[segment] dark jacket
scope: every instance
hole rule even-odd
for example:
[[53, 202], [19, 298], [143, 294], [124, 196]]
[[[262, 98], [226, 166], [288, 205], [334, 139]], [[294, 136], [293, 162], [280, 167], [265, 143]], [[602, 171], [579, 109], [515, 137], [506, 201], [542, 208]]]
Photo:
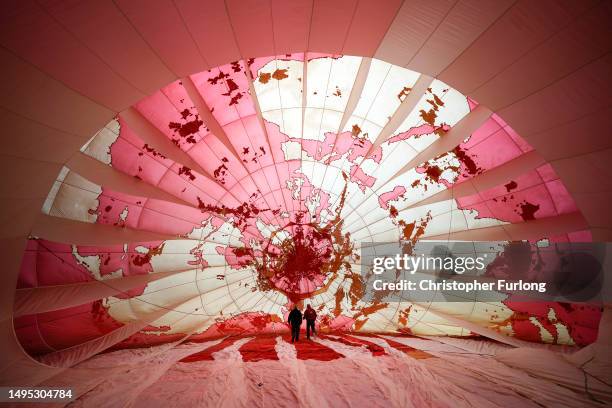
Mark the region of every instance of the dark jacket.
[[295, 325], [299, 326], [302, 322], [302, 315], [301, 311], [297, 309], [293, 309], [290, 313], [288, 317], [288, 320], [291, 325]]
[[304, 318], [308, 321], [312, 321], [316, 320], [317, 315], [315, 310], [312, 308], [308, 309], [306, 309], [304, 313]]

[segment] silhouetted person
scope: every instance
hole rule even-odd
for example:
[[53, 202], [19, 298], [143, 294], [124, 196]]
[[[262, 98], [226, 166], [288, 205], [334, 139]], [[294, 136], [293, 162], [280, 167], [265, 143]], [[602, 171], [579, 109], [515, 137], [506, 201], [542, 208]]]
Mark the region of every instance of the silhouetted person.
[[293, 309], [290, 313], [288, 317], [289, 324], [291, 325], [292, 343], [295, 341], [299, 341], [299, 336], [300, 328], [302, 321], [302, 313], [298, 308], [296, 304]]
[[310, 339], [310, 331], [312, 328], [312, 333], [314, 336], [315, 332], [315, 323], [317, 315], [315, 310], [312, 308], [310, 304], [306, 306], [308, 307], [304, 313], [304, 317], [306, 321], [306, 327], [307, 339]]

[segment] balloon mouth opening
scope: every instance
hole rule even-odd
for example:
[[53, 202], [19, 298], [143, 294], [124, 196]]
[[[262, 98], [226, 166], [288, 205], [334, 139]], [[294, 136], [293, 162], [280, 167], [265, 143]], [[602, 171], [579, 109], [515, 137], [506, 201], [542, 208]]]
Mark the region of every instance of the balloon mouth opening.
[[265, 244], [260, 262], [256, 266], [260, 281], [271, 288], [281, 291], [290, 299], [303, 299], [311, 296], [324, 287], [328, 276], [334, 269], [333, 264], [338, 254], [335, 248], [335, 240], [330, 227], [322, 227], [315, 223], [302, 223], [299, 218], [294, 222], [290, 222], [284, 227], [274, 232]]

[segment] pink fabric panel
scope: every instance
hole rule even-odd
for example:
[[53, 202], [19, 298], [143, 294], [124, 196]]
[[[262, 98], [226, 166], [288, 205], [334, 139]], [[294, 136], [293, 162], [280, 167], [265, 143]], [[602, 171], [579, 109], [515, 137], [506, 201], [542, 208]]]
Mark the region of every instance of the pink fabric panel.
[[[485, 32], [447, 68], [438, 76], [441, 80], [450, 84], [464, 94], [468, 94], [511, 64], [527, 52], [548, 38], [593, 5], [597, 1], [571, 2], [573, 1], [560, 2], [549, 0], [542, 2], [534, 2], [527, 0], [518, 2]], [[483, 99], [482, 103], [489, 103]]]
[[[71, 245], [52, 242], [45, 240], [40, 239], [36, 240], [29, 240], [17, 288], [59, 285], [91, 281], [94, 277], [85, 266], [76, 261], [72, 253], [73, 249]], [[86, 246], [82, 245], [76, 246], [76, 251], [82, 256], [100, 256], [100, 274], [103, 276], [116, 271], [121, 267], [123, 276], [141, 275], [153, 272], [148, 257], [135, 251], [136, 246], [151, 248], [159, 246], [161, 242], [151, 242], [149, 243], [135, 243], [129, 244], [125, 253], [123, 245], [99, 246]]]
[[[296, 50], [306, 50], [308, 45], [308, 41], [313, 0], [294, 2], [288, 2], [284, 0], [271, 0], [271, 6], [275, 52], [278, 53], [289, 53]], [[250, 56], [262, 55], [264, 54], [253, 54]]]
[[42, 240], [28, 240], [26, 251], [23, 258], [17, 288], [55, 285], [67, 283], [85, 282], [91, 280], [91, 276], [88, 270], [83, 266], [75, 262], [72, 253], [71, 245]]
[[[15, 319], [15, 330], [20, 341], [28, 351], [35, 354], [73, 346], [99, 337], [123, 325], [109, 316], [100, 301], [94, 301], [77, 306], [51, 312], [40, 313], [34, 316], [25, 316]], [[59, 285], [69, 283], [92, 281], [94, 277], [72, 254], [72, 246], [41, 240], [32, 240], [29, 244], [26, 258], [22, 265], [24, 272], [20, 278], [19, 287], [29, 287]], [[127, 257], [122, 245], [99, 247], [78, 246], [76, 249], [81, 256], [100, 256], [100, 272], [102, 276], [116, 271], [121, 268], [124, 276], [141, 275], [151, 273], [150, 256], [134, 251], [137, 246], [152, 248], [158, 247], [162, 242], [153, 243], [136, 243], [127, 245]], [[117, 294], [117, 298], [128, 298], [142, 294], [146, 284], [126, 290], [126, 294]]]
[[[482, 2], [476, 1], [464, 1], [456, 3], [436, 29], [414, 56], [407, 65], [410, 69], [433, 76], [437, 75], [453, 61], [500, 17], [515, 2], [511, 0]], [[464, 23], [469, 20], [469, 24]]]
[[271, 164], [272, 160], [266, 140], [256, 116], [251, 116], [229, 124], [224, 127], [225, 132], [240, 156], [242, 162], [250, 174], [263, 165]]
[[[479, 168], [485, 171], [489, 170], [520, 156], [522, 152], [504, 130], [499, 130], [482, 141], [469, 147], [469, 142], [465, 144], [460, 145], [461, 149], [465, 148], [470, 156]], [[462, 173], [461, 179], [465, 179], [469, 173]]]
[[224, 187], [207, 178], [196, 173], [189, 173], [179, 174], [182, 166], [174, 165], [171, 171], [167, 171], [159, 182], [159, 187], [171, 193], [180, 197], [194, 206], [198, 206], [197, 196], [211, 200], [217, 200], [226, 193]]
[[569, 233], [567, 234], [569, 242], [591, 242], [592, 240], [592, 235], [590, 231], [586, 230], [582, 231], [578, 231]]
[[[96, 210], [90, 209], [90, 212], [97, 214], [97, 223], [129, 228], [138, 229], [138, 221], [143, 204], [147, 200], [140, 197], [136, 197], [116, 192], [103, 188], [102, 192], [98, 197], [99, 205]], [[121, 216], [127, 209], [127, 216], [124, 221]]]
[[612, 35], [612, 30], [609, 23], [609, 17], [612, 12], [612, 4], [603, 1], [599, 6], [595, 7], [579, 17], [567, 27], [514, 62], [504, 70], [477, 89], [472, 92], [471, 96], [481, 101], [494, 110], [498, 110], [553, 83], [590, 62], [610, 52], [611, 48], [609, 39]]
[[177, 75], [182, 77], [208, 68], [206, 63], [191, 35], [187, 27], [183, 22], [179, 9], [169, 0], [152, 2], [147, 0], [120, 0], [115, 3], [127, 17], [131, 23], [151, 46], [168, 67]]
[[567, 324], [570, 328], [572, 337], [578, 345], [583, 346], [591, 343], [595, 341], [597, 337], [597, 330], [601, 316], [601, 307], [592, 305], [573, 304], [554, 302], [528, 302], [520, 301], [510, 298], [503, 302], [512, 309], [515, 313], [510, 322], [518, 337], [528, 341], [533, 341], [540, 338], [540, 329], [530, 320], [520, 318], [521, 313], [527, 313], [532, 316], [553, 335], [553, 338], [558, 336], [557, 330], [553, 322], [550, 321], [548, 317], [551, 309], [553, 310], [557, 319]]
[[275, 54], [274, 44], [273, 26], [272, 22], [271, 5], [269, 1], [264, 2], [257, 0], [228, 0], [226, 3], [228, 12], [237, 42], [242, 56], [246, 58], [263, 55], [271, 55]]
[[[606, 133], [601, 131], [601, 125], [597, 118], [602, 117], [612, 117], [612, 106], [604, 109], [598, 109], [594, 110], [589, 114], [580, 118], [529, 136], [529, 142], [537, 150], [547, 151], [548, 160], [554, 160], [608, 149], [612, 147], [612, 139]], [[577, 143], [576, 135], [579, 134], [581, 143]], [[554, 143], [549, 142], [554, 139]]]
[[210, 68], [225, 64], [229, 61], [239, 60], [241, 57], [239, 49], [235, 41], [229, 17], [227, 16], [225, 4], [223, 0], [211, 0], [204, 2], [197, 0], [182, 0], [175, 3], [189, 31], [193, 37], [201, 54]]
[[331, 1], [315, 1], [312, 14], [309, 43], [307, 51], [341, 53], [343, 48], [344, 42], [352, 20], [353, 11], [357, 4], [356, 0], [341, 0], [332, 2]]
[[492, 116], [483, 123], [477, 130], [473, 132], [470, 138], [466, 144], [465, 142], [465, 147], [470, 147], [470, 145], [477, 144], [482, 140], [492, 135], [500, 130], [501, 128], [500, 124]]
[[21, 346], [31, 355], [46, 353], [54, 351], [45, 341], [41, 335], [38, 326], [36, 315], [32, 315], [28, 316], [24, 316], [13, 319], [15, 334]]
[[[546, 88], [521, 100], [498, 112], [516, 131], [528, 141], [531, 134], [550, 130], [555, 127], [563, 125], [592, 113], [595, 107], [606, 107], [612, 105], [612, 83], [608, 81], [609, 73], [612, 68], [612, 53], [585, 66]], [[558, 155], [557, 148], [553, 142], [548, 144], [539, 146], [539, 151], [545, 158], [549, 155]]]
[[189, 153], [202, 167], [207, 173], [211, 177], [227, 189], [233, 191], [240, 188], [236, 186], [237, 180], [241, 179], [248, 174], [246, 170], [234, 156], [232, 152], [211, 133], [204, 140], [204, 142], [196, 145], [191, 149]]
[[235, 121], [241, 117], [251, 115], [255, 113], [253, 104], [250, 98], [248, 81], [244, 73], [244, 67], [241, 60], [234, 65], [225, 65], [214, 69], [210, 72], [206, 71], [192, 76], [192, 79], [219, 124], [223, 126]]
[[384, 40], [376, 52], [375, 57], [400, 66], [406, 66], [435, 31], [447, 14], [456, 3], [449, 0], [408, 0], [403, 3], [387, 32]]
[[[111, 147], [111, 152], [113, 156], [113, 167], [135, 177], [157, 186], [175, 196], [192, 203], [195, 206], [199, 205], [196, 196], [209, 199], [219, 199], [225, 193], [225, 189], [221, 186], [205, 177], [192, 172], [179, 175], [182, 166], [175, 164], [170, 167], [171, 161], [163, 158], [155, 151], [150, 152], [141, 150], [144, 145], [123, 121], [120, 121], [122, 126], [121, 135]], [[212, 175], [216, 169], [208, 157], [202, 163], [209, 164], [208, 169]], [[194, 159], [198, 159], [198, 155], [194, 155]]]
[[402, 3], [400, 0], [384, 0], [380, 1], [360, 1], [357, 5], [341, 52], [346, 55], [367, 56], [373, 56], [380, 45], [383, 39]]
[[[15, 318], [15, 331], [19, 340], [31, 354], [38, 354], [55, 350], [59, 350], [74, 346], [100, 337], [122, 326], [122, 324], [111, 318], [103, 309], [98, 302], [94, 302], [76, 307], [52, 312], [48, 312], [36, 315], [36, 320], [29, 317]], [[42, 348], [34, 348], [35, 345]]]
[[98, 2], [72, 2], [68, 4], [51, 1], [45, 1], [40, 5], [55, 18], [91, 50], [99, 56], [119, 74], [136, 88], [145, 94], [152, 93], [165, 84], [175, 79], [175, 75], [168, 69], [116, 6], [112, 3]]
[[159, 181], [168, 170], [170, 161], [166, 159], [161, 159], [157, 153], [155, 157], [148, 152], [144, 152], [140, 149], [145, 145], [142, 141], [135, 143], [127, 137], [122, 136], [111, 146], [111, 151], [117, 151], [117, 154], [113, 154], [112, 166], [120, 171], [132, 176], [140, 179], [152, 185], [157, 185]]
[[[0, 21], [0, 44], [14, 52], [31, 63], [65, 84], [101, 104], [109, 108], [119, 111], [125, 109], [144, 95], [122, 78], [108, 66], [55, 21], [50, 15], [46, 13], [34, 2], [23, 2], [19, 4], [14, 3], [11, 11], [5, 10]], [[38, 27], [38, 30], [23, 30], [22, 26]], [[56, 56], [62, 54], [62, 59]]]
[[174, 143], [180, 147], [183, 151], [187, 151], [201, 139], [199, 129], [204, 129], [204, 134], [206, 134], [206, 125], [204, 124], [190, 100], [183, 99], [183, 103], [177, 102], [182, 105], [179, 109], [171, 101], [164, 90], [162, 90], [140, 101], [135, 107], [144, 117], [152, 123]]
[[568, 214], [577, 211], [576, 204], [562, 184], [550, 170], [550, 166], [546, 165], [514, 179], [505, 185], [501, 185], [473, 195], [457, 199], [461, 208], [471, 208], [479, 211], [479, 217], [491, 217], [510, 222], [520, 222], [562, 214]]
[[142, 329], [155, 320], [167, 313], [166, 309], [162, 308], [152, 312], [138, 320], [118, 327], [111, 331], [108, 331], [101, 336], [93, 339], [86, 343], [82, 343], [71, 349], [50, 354], [43, 356], [42, 361], [46, 364], [62, 367], [70, 367], [91, 357], [107, 349], [117, 343]]
[[[145, 148], [145, 144], [140, 138], [127, 124], [121, 117], [118, 118], [121, 129], [120, 137], [112, 144], [111, 149], [112, 165], [127, 174], [134, 175], [139, 172], [137, 168], [134, 171], [134, 158], [139, 157], [143, 163], [152, 162], [158, 166], [150, 165], [147, 167], [168, 168], [174, 163], [171, 160], [164, 157], [159, 153], [155, 151], [151, 151], [150, 147]], [[120, 157], [116, 160], [118, 165], [115, 165], [115, 155]], [[124, 165], [124, 168], [119, 167], [120, 163]], [[125, 149], [130, 153], [123, 153]], [[156, 169], [155, 174], [161, 171]], [[132, 169], [126, 172], [126, 168]], [[132, 166], [127, 166], [129, 162]], [[145, 175], [149, 172], [144, 172]]]
[[14, 316], [22, 316], [68, 308], [119, 294], [124, 294], [133, 289], [140, 287], [141, 289], [134, 292], [141, 293], [143, 286], [150, 282], [167, 277], [179, 272], [171, 271], [169, 272], [149, 273], [142, 275], [133, 275], [110, 279], [103, 282], [99, 281], [82, 282], [78, 283], [47, 286], [32, 288], [23, 288], [17, 291], [15, 298]]
[[[83, 143], [113, 117], [115, 113], [110, 109], [105, 107], [69, 88], [59, 81], [41, 71], [23, 59], [3, 47], [0, 51], [0, 58], [3, 60], [1, 82], [4, 91], [0, 95], [0, 104], [16, 114], [8, 115], [15, 118], [10, 124], [15, 125], [20, 123], [45, 129], [41, 134], [51, 132], [46, 126], [75, 135], [74, 141], [77, 145], [79, 140]], [[62, 150], [60, 147], [65, 137], [58, 136], [55, 140], [56, 146], [44, 151], [47, 159], [57, 156]], [[35, 157], [30, 153], [19, 157]], [[43, 193], [42, 189], [38, 194], [44, 194], [48, 189], [47, 185]], [[17, 131], [16, 135], [22, 134]]]
[[140, 228], [147, 230], [153, 230], [157, 229], [166, 233], [174, 235], [184, 235], [189, 233], [195, 228], [199, 227], [202, 220], [206, 217], [199, 209], [186, 207], [178, 208], [166, 202], [149, 200], [145, 208], [141, 210], [139, 221]]
[[557, 179], [546, 183], [546, 187], [550, 195], [553, 199], [556, 208], [559, 213], [568, 213], [578, 211], [578, 208], [573, 198], [566, 188], [563, 184], [561, 180]]

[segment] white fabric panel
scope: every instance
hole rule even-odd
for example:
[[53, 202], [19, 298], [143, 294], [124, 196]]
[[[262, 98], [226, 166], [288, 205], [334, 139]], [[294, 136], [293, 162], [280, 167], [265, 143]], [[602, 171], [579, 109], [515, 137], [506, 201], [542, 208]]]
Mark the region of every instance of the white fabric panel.
[[[533, 407], [562, 407], [566, 408], [581, 407], [601, 407], [601, 405], [593, 401], [582, 392], [573, 391], [546, 379], [535, 377], [521, 370], [510, 367], [490, 357], [479, 357], [471, 355], [448, 354], [439, 354], [440, 358], [423, 360], [424, 365], [438, 375], [444, 375], [450, 371], [455, 385], [468, 392], [475, 392], [488, 399], [486, 406], [495, 406], [506, 407], [510, 406]], [[495, 384], [493, 389], [486, 386], [489, 381]]]
[[[378, 59], [373, 59], [369, 66], [365, 83], [360, 93], [360, 97], [356, 105], [352, 114], [361, 120], [367, 117], [370, 109], [391, 68], [390, 64]], [[416, 74], [415, 81], [418, 79], [418, 74]]]
[[543, 218], [525, 222], [513, 224], [507, 224], [482, 228], [478, 228], [462, 231], [453, 232], [449, 234], [431, 235], [425, 234], [424, 238], [431, 240], [448, 240], [471, 241], [495, 241], [516, 240], [535, 239], [564, 234], [570, 232], [585, 230], [588, 226], [582, 214], [577, 212], [551, 217]]
[[403, 4], [397, 14], [382, 43], [376, 53], [375, 58], [381, 59], [400, 66], [406, 66], [444, 19], [453, 6], [455, 2], [448, 0], [407, 0]]
[[[399, 107], [401, 103], [398, 93], [404, 87], [414, 87], [422, 75], [413, 71], [395, 66], [390, 66], [384, 80], [380, 85], [372, 84], [375, 88], [375, 95], [369, 108], [365, 118], [370, 121], [381, 127], [387, 125], [389, 119]], [[422, 82], [420, 85], [427, 81], [427, 78], [422, 78]]]
[[[126, 360], [123, 364], [119, 361], [115, 362], [120, 367], [118, 371], [114, 369], [111, 374], [98, 378], [98, 384], [93, 391], [82, 396], [78, 401], [85, 406], [100, 407], [106, 406], [111, 407], [128, 407], [136, 404], [141, 393], [161, 379], [167, 371], [183, 358], [211, 347], [220, 342], [220, 340], [201, 343], [181, 344], [175, 343], [173, 347], [154, 354], [145, 359], [139, 359], [133, 363], [129, 357], [125, 355]], [[113, 389], [112, 395], [103, 391]]]
[[67, 167], [63, 167], [59, 173], [45, 201], [41, 210], [43, 214], [84, 222], [95, 223], [98, 216], [89, 212], [90, 208], [96, 208], [99, 202], [98, 198], [102, 191], [102, 187], [95, 184], [84, 178], [75, 172], [70, 171]]
[[125, 174], [85, 154], [78, 152], [66, 163], [66, 166], [88, 180], [100, 186], [107, 187], [126, 194], [162, 200], [181, 205], [192, 205], [160, 189], [134, 177]]
[[476, 130], [491, 116], [492, 112], [484, 106], [480, 105], [464, 117], [444, 135], [444, 137], [438, 139], [429, 146], [419, 153], [397, 172], [394, 178], [408, 171], [421, 164], [453, 149]]
[[[337, 133], [340, 133], [345, 127], [347, 122], [353, 113], [361, 97], [361, 95], [367, 79], [372, 60], [371, 58], [364, 57], [361, 61], [358, 71], [355, 78], [355, 81], [351, 89], [351, 92], [344, 111]], [[306, 63], [304, 67], [308, 67]]]
[[40, 384], [41, 387], [62, 388], [72, 388], [77, 398], [97, 387], [102, 383], [116, 376], [132, 372], [139, 367], [147, 367], [149, 363], [158, 362], [169, 352], [170, 352], [190, 337], [186, 336], [174, 342], [148, 348], [149, 349], [126, 349], [97, 355], [71, 368], [64, 369], [58, 374], [52, 377]]
[[[249, 91], [258, 121], [260, 125], [262, 133], [265, 135], [265, 138], [269, 146], [271, 145], [270, 140], [259, 102], [253, 81], [253, 74], [250, 69], [246, 69], [246, 74], [249, 86]], [[272, 160], [275, 164], [278, 160], [275, 159], [274, 155], [272, 155]], [[243, 59], [242, 64], [247, 67], [247, 63]]]
[[[516, 338], [508, 336], [497, 331], [466, 320], [463, 318], [455, 316], [447, 311], [443, 311], [435, 302], [420, 306], [428, 307], [428, 311], [444, 319], [453, 324], [466, 329], [472, 332], [493, 340], [516, 347], [527, 347], [532, 344]], [[533, 343], [535, 348], [537, 344]], [[419, 304], [417, 301], [415, 304]]]
[[507, 182], [514, 178], [526, 173], [544, 164], [545, 160], [534, 150], [475, 176], [465, 181], [455, 184], [449, 189], [445, 189], [422, 200], [412, 205], [410, 207], [427, 205], [446, 200], [455, 199], [478, 193]]
[[391, 118], [379, 133], [376, 140], [373, 144], [372, 150], [379, 146], [390, 137], [413, 111], [417, 105], [421, 100], [427, 89], [431, 86], [433, 79], [432, 77], [422, 74], [413, 86], [409, 93], [401, 103]]
[[136, 242], [145, 242], [178, 239], [178, 237], [150, 232], [141, 230], [136, 230], [108, 225], [75, 221], [57, 217], [41, 214], [37, 219], [36, 223], [32, 228], [31, 235], [35, 237], [44, 238], [52, 241], [65, 243], [85, 245], [106, 245]]
[[499, 342], [486, 339], [463, 338], [444, 336], [420, 336], [428, 339], [433, 342], [438, 342], [462, 351], [470, 353], [475, 353], [483, 355], [494, 355], [500, 352], [512, 348], [512, 346]]
[[[541, 0], [536, 2], [529, 0], [520, 0], [513, 6], [479, 37], [448, 67], [439, 75], [439, 79], [450, 84], [464, 94], [468, 94], [490, 79], [557, 32], [561, 30], [598, 2], [598, 0], [570, 1]], [[479, 103], [489, 103], [485, 99]]]
[[307, 93], [306, 106], [309, 108], [316, 108], [323, 109], [326, 107], [327, 99], [327, 90], [335, 63], [335, 60], [328, 58], [320, 58], [316, 59], [313, 59], [307, 62], [307, 73], [308, 73], [306, 82], [307, 88]]
[[453, 61], [481, 34], [505, 12], [508, 8], [514, 4], [515, 0], [482, 1], [478, 0], [464, 0], [456, 3], [445, 18], [407, 65], [410, 69], [436, 76]]
[[[585, 393], [585, 373], [579, 368], [574, 366], [566, 361], [561, 354], [553, 352], [549, 350], [537, 350], [525, 348], [517, 348], [497, 353], [495, 359], [507, 365], [524, 371], [531, 375], [551, 381], [577, 392]], [[589, 393], [599, 401], [612, 405], [612, 385], [603, 383], [611, 380], [612, 376], [609, 372], [606, 377], [602, 378], [603, 382], [593, 378], [586, 378]]]
[[110, 297], [157, 280], [165, 278], [185, 271], [171, 271], [129, 276], [101, 281], [94, 281], [71, 284], [18, 289], [15, 294], [15, 301], [13, 313], [13, 317], [62, 309], [72, 307], [103, 298]]
[[341, 52], [346, 55], [372, 56], [376, 52], [403, 2], [403, 0], [384, 0], [382, 1], [358, 1], [355, 7], [350, 26], [347, 32], [345, 41]]

